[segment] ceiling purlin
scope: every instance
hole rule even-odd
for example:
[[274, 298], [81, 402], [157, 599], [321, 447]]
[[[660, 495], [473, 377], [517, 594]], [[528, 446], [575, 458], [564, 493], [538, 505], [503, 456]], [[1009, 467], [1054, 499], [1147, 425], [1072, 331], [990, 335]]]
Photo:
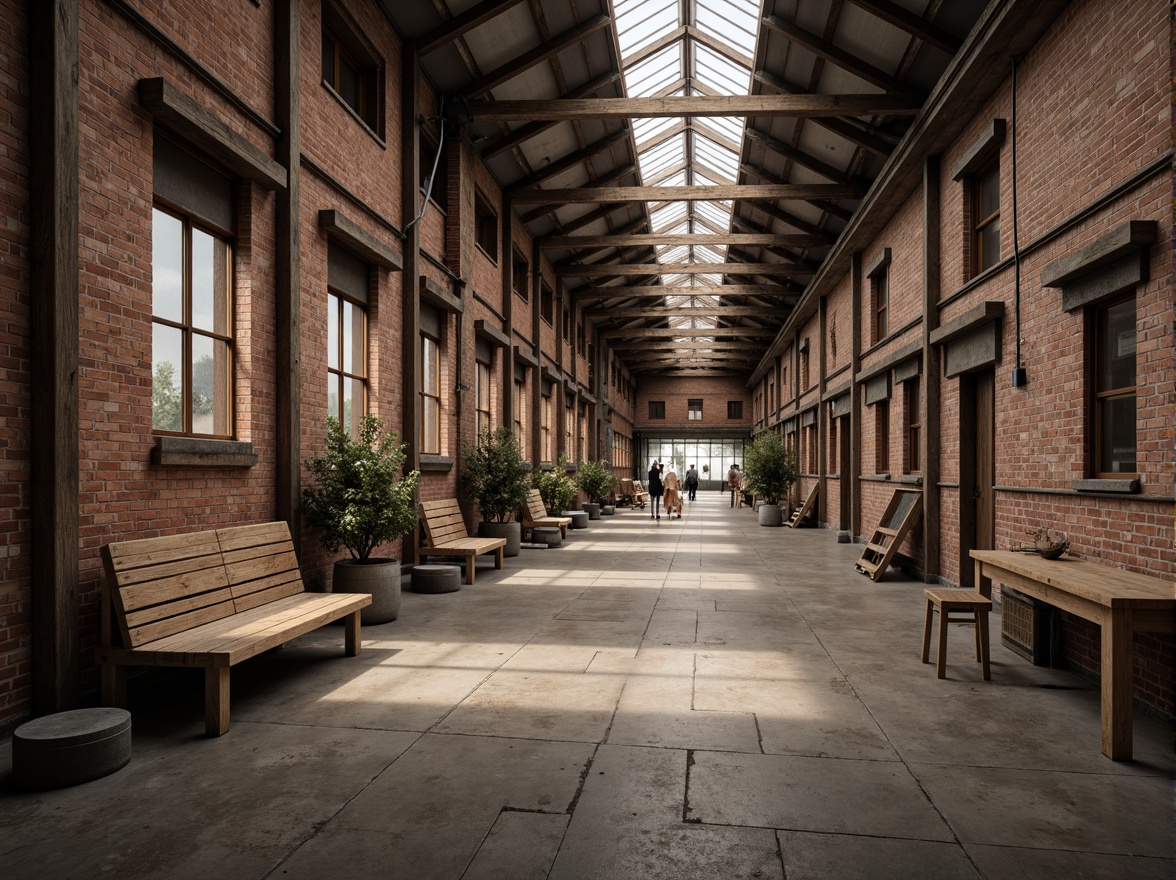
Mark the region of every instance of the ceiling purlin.
[[[500, 126], [504, 133], [501, 137], [484, 146], [479, 153], [483, 159], [490, 159], [508, 150], [513, 150], [526, 141], [559, 124], [562, 119], [540, 119], [523, 125], [513, 131], [508, 129], [504, 122]], [[575, 100], [592, 95], [620, 80], [622, 74], [617, 70], [613, 69], [560, 96], [560, 100], [565, 99]]]

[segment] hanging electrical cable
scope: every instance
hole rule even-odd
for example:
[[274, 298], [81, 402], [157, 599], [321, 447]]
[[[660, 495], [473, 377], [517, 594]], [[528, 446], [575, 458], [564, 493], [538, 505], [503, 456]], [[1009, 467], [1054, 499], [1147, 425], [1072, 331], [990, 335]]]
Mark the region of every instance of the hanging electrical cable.
[[435, 121], [440, 123], [439, 128], [439, 140], [431, 171], [425, 182], [425, 192], [420, 211], [416, 217], [408, 223], [402, 233], [402, 237], [406, 237], [408, 231], [421, 220], [426, 212], [444, 146], [446, 127], [444, 114], [445, 106], [445, 95], [441, 95], [438, 116], [428, 117], [425, 121], [431, 122]]

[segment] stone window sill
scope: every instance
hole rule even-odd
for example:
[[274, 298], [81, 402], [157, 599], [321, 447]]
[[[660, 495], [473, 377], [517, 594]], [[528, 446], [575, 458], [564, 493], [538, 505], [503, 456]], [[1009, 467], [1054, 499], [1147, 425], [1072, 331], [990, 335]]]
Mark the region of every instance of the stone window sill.
[[203, 439], [186, 437], [161, 436], [156, 438], [156, 444], [151, 451], [151, 461], [154, 466], [168, 467], [247, 468], [256, 464], [258, 459], [251, 442]]
[[419, 471], [424, 472], [432, 472], [447, 473], [453, 470], [454, 464], [454, 459], [448, 456], [434, 455], [420, 455]]

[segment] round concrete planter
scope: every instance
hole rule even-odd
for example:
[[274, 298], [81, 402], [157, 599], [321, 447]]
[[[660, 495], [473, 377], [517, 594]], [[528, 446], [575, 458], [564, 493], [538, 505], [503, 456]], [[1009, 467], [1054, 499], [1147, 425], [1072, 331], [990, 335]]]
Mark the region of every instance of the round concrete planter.
[[505, 522], [484, 521], [479, 524], [478, 531], [478, 537], [505, 538], [507, 543], [504, 549], [504, 556], [509, 557], [519, 556], [521, 548], [521, 524], [515, 521]]
[[130, 761], [132, 748], [131, 715], [126, 710], [115, 708], [88, 708], [66, 711], [40, 717], [17, 727], [12, 739], [12, 779], [17, 786], [29, 789], [51, 789], [75, 785], [93, 780], [117, 771]]
[[615, 505], [602, 505], [600, 511], [602, 516], [610, 516], [615, 515], [616, 511]]
[[461, 586], [461, 567], [457, 565], [436, 564], [414, 566], [411, 575], [411, 590], [416, 593], [433, 594], [440, 594], [459, 591]]
[[556, 527], [534, 527], [531, 529], [532, 543], [539, 544], [544, 544], [550, 548], [556, 548], [561, 546], [562, 540], [562, 536], [560, 528]]
[[365, 560], [351, 559], [336, 561], [333, 570], [332, 591], [336, 593], [367, 593], [372, 595], [372, 604], [361, 610], [361, 622], [364, 626], [382, 624], [398, 618], [401, 601], [401, 575], [399, 561], [393, 558], [371, 557]]
[[590, 520], [599, 520], [601, 516], [601, 505], [593, 502], [587, 502], [582, 505], [582, 509], [588, 513]]
[[584, 529], [588, 528], [588, 523], [590, 518], [588, 513], [584, 510], [568, 510], [565, 515], [572, 519], [571, 528], [576, 529]]
[[780, 506], [771, 504], [762, 504], [758, 509], [758, 521], [760, 526], [780, 526], [782, 523]]

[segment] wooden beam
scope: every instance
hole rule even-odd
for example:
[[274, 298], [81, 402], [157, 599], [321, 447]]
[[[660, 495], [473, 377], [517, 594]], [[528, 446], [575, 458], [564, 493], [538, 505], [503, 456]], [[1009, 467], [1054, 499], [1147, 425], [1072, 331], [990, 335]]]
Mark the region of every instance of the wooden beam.
[[654, 328], [641, 327], [604, 330], [600, 334], [603, 339], [633, 339], [663, 337], [708, 337], [720, 338], [771, 337], [776, 335], [778, 328], [751, 327], [687, 328], [661, 327]]
[[[488, 159], [519, 146], [522, 143], [553, 127], [563, 120], [558, 118], [554, 119], [545, 118], [540, 121], [530, 122], [495, 140], [482, 147], [480, 154], [484, 159]], [[612, 70], [561, 97], [559, 100], [579, 99], [592, 94], [618, 81], [621, 76], [620, 71]]]
[[763, 307], [707, 304], [696, 306], [639, 307], [623, 308], [599, 308], [584, 311], [587, 317], [610, 319], [640, 318], [663, 319], [669, 317], [688, 317], [692, 316], [713, 317], [766, 317]]
[[715, 116], [738, 117], [791, 117], [795, 118], [881, 115], [912, 116], [918, 114], [922, 99], [897, 95], [855, 94], [824, 95], [818, 94], [786, 95], [710, 96], [593, 99], [585, 98], [566, 98], [554, 100], [477, 101], [470, 104], [470, 110], [478, 123], [510, 121], [612, 119]]
[[542, 43], [537, 47], [500, 66], [477, 80], [462, 90], [461, 95], [468, 99], [481, 97], [494, 88], [512, 79], [521, 73], [550, 58], [567, 48], [580, 42], [597, 31], [609, 25], [611, 18], [606, 14], [600, 14]]
[[868, 11], [874, 15], [949, 55], [954, 55], [963, 43], [943, 29], [927, 21], [890, 0], [849, 0], [854, 4]]
[[552, 236], [540, 240], [540, 245], [543, 250], [566, 249], [614, 248], [662, 245], [666, 246], [715, 245], [770, 246], [820, 246], [828, 243], [828, 237], [805, 234], [734, 233], [698, 234], [656, 234], [652, 233], [622, 234], [615, 233], [610, 235]]
[[[888, 157], [893, 150], [895, 145], [888, 136], [868, 126], [847, 119], [828, 117], [821, 117], [811, 120], [815, 124], [884, 159]], [[792, 85], [782, 78], [764, 70], [753, 73], [754, 80], [784, 94], [806, 94], [804, 90]]]
[[676, 186], [584, 187], [560, 189], [528, 189], [512, 193], [512, 200], [517, 203], [548, 204], [702, 201], [737, 200], [773, 201], [781, 200], [852, 199], [860, 198], [864, 191], [858, 185], [830, 184], [717, 184], [719, 185]]
[[584, 148], [568, 155], [563, 158], [544, 167], [521, 181], [507, 188], [508, 193], [537, 186], [544, 181], [587, 161], [621, 143], [627, 143], [630, 136], [629, 127], [624, 127], [618, 132], [600, 139]]
[[[589, 182], [588, 188], [610, 189], [623, 191], [629, 187], [616, 187], [612, 186], [617, 181], [629, 176], [636, 176], [639, 172], [638, 165], [630, 164], [612, 170], [599, 178]], [[561, 206], [572, 203], [546, 200], [516, 200], [516, 194], [506, 192], [507, 196], [517, 203], [532, 204], [539, 203], [541, 207], [533, 209], [520, 217], [523, 222], [527, 223], [541, 216], [553, 213], [555, 208], [551, 206]], [[544, 190], [528, 190], [528, 192], [544, 192]], [[588, 204], [593, 202], [580, 201], [579, 204]], [[615, 200], [619, 201], [640, 201], [638, 200]]]
[[423, 56], [457, 39], [470, 31], [524, 0], [483, 0], [418, 38], [416, 42], [418, 54]]
[[782, 286], [773, 284], [732, 284], [716, 286], [684, 286], [680, 287], [656, 285], [644, 286], [593, 287], [581, 288], [571, 292], [576, 300], [626, 298], [658, 298], [671, 295], [719, 296], [723, 297], [752, 295], [769, 297], [776, 296], [796, 297], [796, 292]]
[[755, 61], [749, 56], [734, 49], [725, 43], [692, 25], [687, 25], [686, 30], [691, 39], [704, 45], [716, 53], [725, 57], [732, 62], [748, 69], [752, 69]]
[[[728, 341], [720, 340], [704, 342], [687, 340], [677, 343], [678, 351], [746, 352], [750, 346], [744, 341]], [[617, 340], [610, 343], [609, 348], [616, 351], [639, 349], [646, 350], [650, 344], [647, 340], [637, 341], [629, 341]]]
[[[401, 116], [400, 144], [401, 154], [401, 217], [405, 234], [402, 250], [403, 272], [400, 283], [402, 307], [399, 330], [401, 338], [401, 387], [403, 391], [400, 438], [406, 447], [406, 471], [420, 470], [420, 398], [421, 378], [420, 303], [416, 279], [421, 275], [421, 259], [420, 224], [412, 222], [419, 213], [421, 76], [419, 55], [411, 41], [403, 45], [400, 90]], [[513, 263], [509, 234], [505, 232], [499, 235], [502, 248], [500, 262], [508, 272]], [[405, 547], [417, 539], [416, 531], [404, 538]], [[510, 227], [510, 215], [506, 214], [502, 227], [507, 231]], [[504, 298], [509, 302], [513, 296], [508, 292]], [[510, 316], [507, 310], [508, 335]], [[510, 291], [508, 282], [503, 289]]]
[[690, 365], [718, 365], [741, 366], [759, 361], [759, 354], [750, 351], [745, 354], [734, 354], [714, 355], [702, 354], [695, 356], [684, 356], [676, 345], [672, 351], [648, 350], [644, 353], [633, 352], [625, 356], [626, 366], [633, 367], [641, 365], [652, 366], [663, 364], [692, 366]]
[[[79, 347], [79, 102], [78, 98], [79, 4], [74, 0], [43, 0], [28, 5], [29, 95], [29, 241], [29, 433], [27, 449], [13, 454], [28, 454], [30, 468], [27, 501], [31, 512], [29, 560], [11, 560], [29, 565], [30, 631], [19, 638], [31, 640], [31, 711], [39, 715], [77, 708], [81, 641], [78, 609], [80, 530], [79, 410], [78, 389]], [[21, 594], [13, 577], [12, 602]], [[18, 518], [19, 503], [9, 503]]]
[[556, 274], [566, 276], [628, 276], [678, 274], [762, 275], [784, 277], [807, 276], [813, 274], [812, 268], [800, 268], [782, 263], [683, 263], [663, 264], [652, 263], [648, 264], [601, 264], [556, 266]]
[[916, 100], [921, 103], [925, 96], [917, 90], [882, 70], [862, 60], [856, 55], [847, 51], [791, 22], [774, 15], [766, 15], [761, 19], [764, 25], [783, 34], [790, 40], [858, 78], [891, 94]]

